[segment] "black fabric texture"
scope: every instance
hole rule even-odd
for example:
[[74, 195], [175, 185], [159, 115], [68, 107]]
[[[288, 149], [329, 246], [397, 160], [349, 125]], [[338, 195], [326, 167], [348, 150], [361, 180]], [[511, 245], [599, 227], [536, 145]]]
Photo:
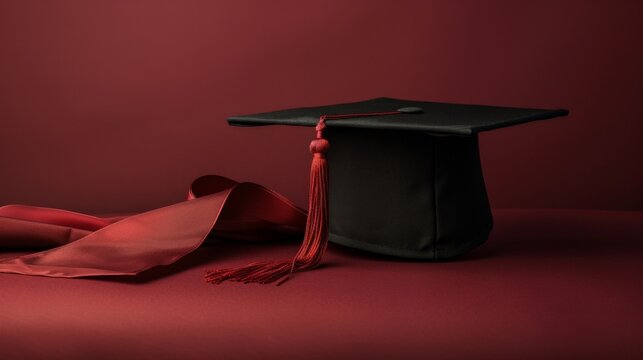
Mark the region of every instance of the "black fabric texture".
[[491, 229], [492, 221], [478, 155], [477, 137], [437, 136], [417, 132], [344, 128], [332, 128], [326, 134], [331, 145], [328, 155], [330, 182], [329, 201], [330, 241], [351, 247], [382, 254], [410, 258], [436, 260], [452, 258], [467, 252], [486, 240]]
[[392, 115], [331, 120], [327, 121], [327, 127], [348, 127], [368, 129], [409, 130], [428, 132], [438, 134], [463, 135], [471, 135], [480, 132], [537, 120], [549, 119], [554, 117], [567, 115], [569, 111], [562, 109], [554, 110], [518, 108], [414, 101], [385, 98], [379, 98], [365, 101], [325, 106], [297, 108], [250, 115], [234, 116], [229, 117], [228, 121], [231, 125], [242, 126], [276, 125], [307, 126], [315, 126], [321, 115], [328, 115], [392, 111], [407, 107], [420, 107], [424, 111], [420, 113], [408, 113]]

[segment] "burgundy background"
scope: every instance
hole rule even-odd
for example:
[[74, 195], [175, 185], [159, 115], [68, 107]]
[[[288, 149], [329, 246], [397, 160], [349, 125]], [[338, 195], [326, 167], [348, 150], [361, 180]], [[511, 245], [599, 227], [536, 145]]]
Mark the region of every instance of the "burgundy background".
[[535, 123], [483, 134], [481, 140], [483, 164], [493, 207], [589, 208], [643, 210], [641, 122], [643, 71], [641, 3], [634, 1], [316, 1], [143, 1], [1, 1], [0, 9], [0, 204], [23, 203], [95, 212], [139, 211], [182, 200], [191, 180], [202, 174], [219, 174], [272, 187], [303, 205], [307, 198], [310, 128], [230, 128], [224, 120], [227, 115], [263, 111], [288, 107], [350, 101], [382, 96], [438, 101], [571, 109], [570, 117]]

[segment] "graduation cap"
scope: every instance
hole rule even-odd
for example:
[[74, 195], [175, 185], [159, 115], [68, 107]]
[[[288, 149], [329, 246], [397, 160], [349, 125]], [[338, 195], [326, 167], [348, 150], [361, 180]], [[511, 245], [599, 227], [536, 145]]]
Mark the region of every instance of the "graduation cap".
[[311, 169], [308, 219], [301, 248], [292, 260], [259, 262], [241, 268], [216, 270], [207, 274], [206, 279], [214, 284], [229, 280], [265, 283], [285, 280], [294, 272], [312, 269], [320, 263], [328, 241], [370, 252], [406, 258], [433, 260], [448, 259], [466, 253], [487, 240], [493, 223], [481, 167], [478, 142], [478, 132], [567, 115], [569, 111], [562, 109], [552, 110], [470, 105], [378, 98], [372, 100], [334, 105], [301, 108], [229, 117], [228, 124], [238, 126], [285, 125], [294, 126], [315, 126], [316, 135], [310, 146], [313, 157]]

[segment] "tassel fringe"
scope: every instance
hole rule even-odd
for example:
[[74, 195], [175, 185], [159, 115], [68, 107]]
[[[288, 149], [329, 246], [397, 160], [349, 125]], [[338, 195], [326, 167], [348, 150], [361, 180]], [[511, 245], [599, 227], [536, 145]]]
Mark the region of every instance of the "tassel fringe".
[[327, 161], [324, 155], [329, 146], [328, 141], [322, 137], [322, 132], [325, 125], [322, 118], [317, 128], [317, 138], [311, 142], [310, 149], [313, 155], [310, 178], [309, 206], [308, 217], [303, 242], [294, 259], [287, 261], [272, 261], [256, 262], [240, 268], [215, 270], [207, 272], [205, 276], [205, 281], [214, 284], [219, 284], [225, 281], [266, 284], [278, 281], [276, 285], [281, 285], [290, 278], [293, 273], [312, 269], [318, 266], [323, 256], [327, 246], [328, 234], [328, 168]]

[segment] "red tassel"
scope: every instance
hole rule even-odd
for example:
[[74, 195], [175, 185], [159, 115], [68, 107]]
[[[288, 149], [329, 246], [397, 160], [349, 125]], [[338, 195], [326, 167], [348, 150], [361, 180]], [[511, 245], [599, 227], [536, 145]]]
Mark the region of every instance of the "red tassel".
[[325, 153], [329, 147], [329, 143], [323, 136], [323, 132], [326, 126], [326, 119], [341, 119], [361, 117], [393, 115], [403, 113], [413, 113], [422, 112], [421, 108], [404, 108], [393, 111], [329, 115], [322, 115], [316, 127], [317, 135], [310, 145], [310, 150], [313, 156], [310, 179], [309, 206], [308, 216], [303, 243], [293, 260], [281, 261], [256, 262], [240, 268], [210, 271], [206, 273], [205, 280], [210, 283], [217, 284], [228, 280], [249, 283], [259, 283], [263, 284], [270, 283], [280, 280], [276, 285], [280, 285], [289, 279], [291, 274], [295, 272], [313, 269], [319, 265], [327, 246], [329, 226], [328, 221], [328, 168]]
[[280, 280], [276, 285], [280, 285], [289, 279], [292, 273], [312, 269], [319, 265], [327, 246], [328, 234], [328, 168], [325, 153], [329, 147], [328, 141], [323, 138], [326, 117], [322, 115], [316, 128], [318, 136], [310, 143], [310, 150], [313, 155], [310, 177], [309, 206], [308, 216], [303, 243], [293, 260], [283, 261], [276, 261], [256, 262], [240, 268], [216, 270], [207, 272], [205, 278], [206, 282], [217, 284], [228, 280], [246, 283], [257, 283], [266, 284]]

